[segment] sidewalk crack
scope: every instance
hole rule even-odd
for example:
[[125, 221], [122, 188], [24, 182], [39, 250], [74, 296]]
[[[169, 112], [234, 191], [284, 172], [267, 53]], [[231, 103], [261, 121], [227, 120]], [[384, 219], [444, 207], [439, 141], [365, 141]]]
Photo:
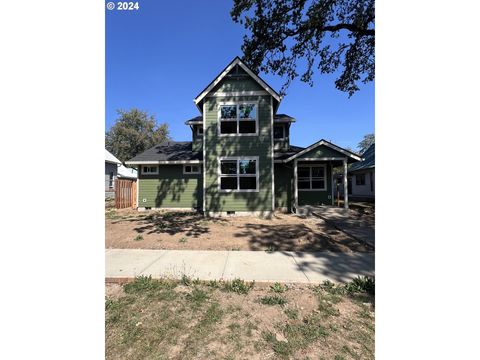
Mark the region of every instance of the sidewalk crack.
[[223, 279], [225, 271], [229, 256], [230, 252], [228, 251], [227, 250], [227, 255], [224, 265], [221, 277], [221, 279]]
[[170, 251], [168, 250], [167, 250], [157, 258], [154, 260], [139, 272], [139, 276], [140, 275], [150, 267], [164, 256]]
[[298, 263], [293, 255], [294, 254], [289, 254], [293, 259], [295, 263], [299, 268], [308, 281], [309, 283], [310, 281], [310, 280], [306, 274], [303, 269], [303, 266]]

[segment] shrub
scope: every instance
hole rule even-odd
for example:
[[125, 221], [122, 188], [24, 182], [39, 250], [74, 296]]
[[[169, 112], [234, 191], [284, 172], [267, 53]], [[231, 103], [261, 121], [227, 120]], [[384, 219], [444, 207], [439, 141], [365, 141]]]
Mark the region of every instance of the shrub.
[[373, 278], [365, 276], [360, 277], [361, 276], [354, 278], [352, 281], [345, 285], [345, 289], [348, 293], [352, 294], [353, 293], [367, 293], [373, 295], [375, 295], [375, 282], [374, 278]]

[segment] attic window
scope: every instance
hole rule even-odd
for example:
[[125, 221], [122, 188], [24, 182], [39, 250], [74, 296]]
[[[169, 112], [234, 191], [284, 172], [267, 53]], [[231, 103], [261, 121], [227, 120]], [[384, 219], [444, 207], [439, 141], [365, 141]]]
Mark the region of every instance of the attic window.
[[256, 103], [241, 103], [239, 104], [228, 104], [220, 105], [219, 109], [219, 113], [220, 135], [256, 135], [258, 126], [257, 105]]

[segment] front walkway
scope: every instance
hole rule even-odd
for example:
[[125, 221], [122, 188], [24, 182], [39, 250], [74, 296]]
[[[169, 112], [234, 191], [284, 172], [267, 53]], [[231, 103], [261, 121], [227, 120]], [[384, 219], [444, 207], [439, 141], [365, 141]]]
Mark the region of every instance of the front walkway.
[[184, 275], [202, 280], [230, 280], [238, 278], [248, 281], [268, 282], [322, 283], [325, 279], [335, 282], [346, 282], [359, 275], [374, 276], [374, 253], [355, 253], [321, 252], [314, 253], [281, 251], [270, 253], [259, 251], [205, 251], [169, 250], [111, 249], [106, 249], [106, 271], [105, 276], [107, 280], [124, 279], [130, 279], [140, 275], [149, 276], [156, 278], [165, 277], [180, 278]]

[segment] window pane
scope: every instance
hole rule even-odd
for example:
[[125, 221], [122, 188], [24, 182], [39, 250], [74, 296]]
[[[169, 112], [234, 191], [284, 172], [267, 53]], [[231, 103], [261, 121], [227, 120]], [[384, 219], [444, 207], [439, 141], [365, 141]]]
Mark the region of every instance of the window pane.
[[192, 171], [191, 166], [185, 166], [185, 171], [186, 173], [190, 173]]
[[221, 189], [237, 189], [237, 177], [221, 177]]
[[310, 177], [310, 168], [306, 167], [298, 167], [297, 173], [298, 175], [298, 177]]
[[284, 127], [282, 126], [274, 126], [274, 139], [279, 139], [284, 138], [283, 131]]
[[246, 121], [244, 120], [239, 122], [239, 133], [256, 133], [256, 122], [253, 120], [248, 120]]
[[240, 177], [240, 189], [256, 189], [256, 177]]
[[256, 161], [254, 160], [240, 160], [239, 163], [239, 173], [242, 174], [255, 174], [256, 172]]
[[237, 122], [227, 121], [222, 121], [221, 124], [221, 133], [224, 134], [228, 134], [237, 133]]
[[191, 169], [192, 172], [199, 172], [199, 170], [198, 166], [192, 166]]
[[243, 105], [239, 105], [239, 118], [242, 119], [256, 119], [256, 105], [254, 104], [241, 104]]
[[221, 106], [221, 118], [226, 119], [236, 119], [237, 117], [237, 110], [236, 105], [225, 105]]
[[237, 162], [234, 160], [222, 160], [221, 163], [221, 173], [224, 174], [236, 174], [237, 172]]
[[203, 134], [203, 127], [201, 126], [198, 127], [198, 132], [199, 134]]
[[325, 188], [325, 184], [324, 180], [312, 180], [312, 189], [323, 189]]
[[300, 179], [298, 181], [298, 188], [301, 189], [310, 189], [310, 180], [306, 180]]
[[312, 177], [324, 177], [324, 168], [322, 167], [312, 167]]

